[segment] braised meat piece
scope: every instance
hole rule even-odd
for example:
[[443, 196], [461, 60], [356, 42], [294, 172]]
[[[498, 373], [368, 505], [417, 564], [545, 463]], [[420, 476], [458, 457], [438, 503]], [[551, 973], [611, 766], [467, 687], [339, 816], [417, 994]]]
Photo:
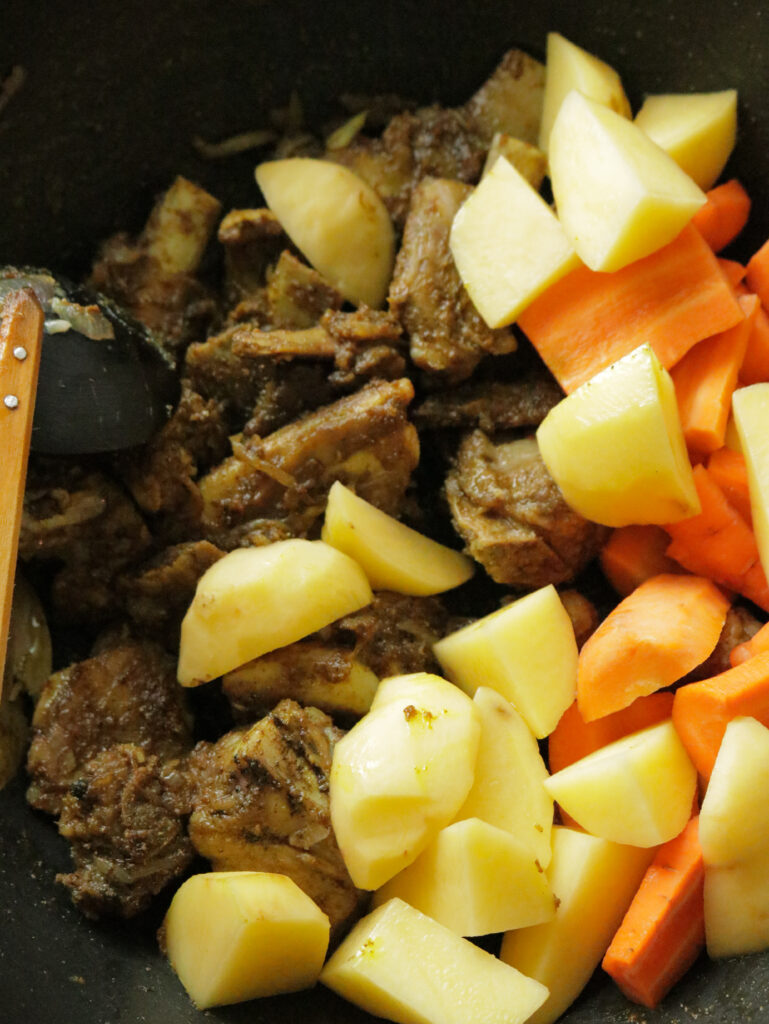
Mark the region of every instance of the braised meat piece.
[[714, 650], [706, 660], [685, 677], [684, 682], [689, 682], [708, 679], [731, 668], [730, 653], [737, 646], [750, 640], [761, 627], [762, 623], [745, 607], [733, 604], [729, 609], [720, 635]]
[[481, 563], [494, 581], [522, 588], [535, 588], [572, 579], [597, 553], [607, 534], [606, 529], [583, 518], [569, 507], [545, 467], [533, 438], [498, 444], [493, 444], [483, 432], [475, 431], [464, 439], [457, 454], [456, 463], [446, 479], [446, 492], [455, 526], [465, 542], [468, 553]]
[[258, 295], [263, 287], [268, 266], [276, 262], [282, 250], [286, 248], [289, 242], [276, 216], [267, 208], [252, 209], [233, 209], [223, 218], [218, 229], [217, 237], [224, 249], [225, 269], [225, 294], [230, 303], [234, 304]]
[[184, 871], [195, 855], [184, 825], [189, 809], [189, 785], [182, 761], [162, 759], [133, 744], [125, 743], [112, 746], [93, 757], [85, 764], [63, 799], [58, 831], [71, 843], [74, 871], [56, 876], [57, 880], [69, 888], [75, 905], [89, 918], [112, 915], [128, 918], [145, 909], [156, 894]]
[[382, 591], [376, 594], [368, 606], [339, 620], [306, 639], [260, 657], [225, 676], [222, 685], [237, 718], [250, 721], [285, 697], [306, 704], [310, 703], [331, 714], [362, 715], [368, 710], [379, 680], [388, 676], [424, 671], [440, 671], [431, 648], [447, 631], [448, 615], [439, 598], [414, 597]]
[[479, 179], [487, 147], [476, 130], [474, 117], [463, 111], [433, 106], [399, 114], [392, 118], [381, 137], [374, 139], [358, 135], [347, 147], [327, 151], [326, 158], [350, 167], [376, 191], [385, 204], [398, 227], [404, 224], [413, 188], [425, 177], [431, 176], [473, 183]]
[[289, 329], [298, 329], [314, 326], [328, 309], [336, 310], [341, 308], [343, 301], [341, 294], [319, 273], [302, 262], [289, 251], [285, 250], [267, 276], [266, 301], [267, 312], [270, 327]]
[[514, 350], [517, 342], [509, 329], [493, 330], [488, 327], [473, 305], [461, 281], [449, 247], [449, 236], [454, 216], [472, 189], [458, 181], [426, 177], [414, 189], [405, 225], [402, 244], [397, 257], [389, 294], [390, 308], [401, 321], [408, 336], [412, 361], [423, 369], [443, 375], [446, 380], [456, 382], [468, 378], [484, 353], [504, 354]]
[[479, 135], [489, 145], [495, 133], [501, 132], [531, 144], [537, 144], [544, 96], [545, 66], [519, 49], [511, 49], [504, 56], [492, 75], [473, 96], [464, 108]]
[[329, 808], [328, 783], [334, 746], [343, 734], [324, 713], [313, 707], [302, 708], [293, 701], [284, 700], [267, 716], [249, 728], [235, 729], [214, 743], [199, 743], [190, 759], [195, 788], [188, 833], [196, 850], [211, 861], [214, 870], [252, 870], [284, 873], [293, 879], [329, 916], [333, 929], [338, 931], [360, 907], [365, 896], [355, 888], [347, 872], [332, 831]]
[[547, 414], [563, 397], [560, 387], [548, 373], [535, 368], [513, 381], [473, 380], [453, 389], [437, 392], [424, 399], [413, 413], [417, 426], [433, 430], [446, 428], [467, 430], [479, 428], [487, 434], [513, 429], [538, 426]]
[[578, 649], [582, 647], [599, 625], [601, 620], [598, 610], [592, 602], [578, 591], [573, 589], [561, 590], [559, 596], [572, 622]]
[[122, 578], [120, 582], [127, 614], [146, 635], [154, 637], [169, 650], [178, 652], [181, 622], [194, 596], [199, 579], [224, 553], [205, 540], [182, 543], [169, 547], [139, 570]]
[[129, 565], [141, 560], [151, 546], [151, 537], [146, 525], [132, 501], [118, 485], [101, 473], [91, 473], [62, 462], [44, 461], [32, 462], [27, 482], [19, 546], [20, 557], [25, 560], [51, 559], [63, 564], [54, 578], [53, 599], [59, 620], [75, 623], [89, 623], [103, 621], [120, 611], [115, 579]]
[[91, 275], [91, 285], [123, 306], [138, 320], [159, 336], [161, 341], [174, 353], [181, 351], [192, 339], [201, 335], [212, 316], [215, 308], [212, 298], [195, 276], [203, 254], [220, 212], [219, 202], [202, 189], [180, 176], [155, 206], [141, 236], [135, 242], [123, 232], [105, 242]]
[[32, 721], [33, 735], [27, 766], [31, 781], [26, 797], [34, 807], [55, 814], [60, 813], [63, 799], [89, 759], [116, 743], [132, 743], [165, 760], [180, 757], [191, 748], [190, 722], [184, 706], [183, 692], [176, 682], [175, 661], [155, 645], [139, 642], [113, 648], [85, 661], [74, 664], [50, 677], [38, 701]]
[[341, 390], [353, 389], [369, 379], [395, 380], [406, 373], [406, 345], [402, 337], [401, 323], [389, 313], [363, 307], [353, 312], [336, 312], [330, 309], [321, 320], [321, 324], [334, 342], [334, 370], [330, 376], [331, 383]]
[[263, 536], [260, 521], [283, 522], [294, 535], [306, 535], [322, 516], [329, 488], [336, 479], [354, 488], [362, 497], [391, 514], [397, 512], [420, 454], [416, 429], [409, 423], [405, 413], [414, 393], [410, 380], [402, 380], [374, 383], [349, 396], [309, 414], [262, 439], [254, 436], [236, 444], [234, 454], [199, 482], [204, 501], [204, 524], [208, 538], [221, 547], [231, 547]]

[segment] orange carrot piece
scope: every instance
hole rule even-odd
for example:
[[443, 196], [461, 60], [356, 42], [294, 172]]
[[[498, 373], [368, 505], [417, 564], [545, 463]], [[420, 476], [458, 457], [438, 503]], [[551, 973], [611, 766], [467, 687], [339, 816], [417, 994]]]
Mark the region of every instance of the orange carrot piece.
[[765, 308], [769, 308], [769, 239], [752, 257], [747, 265], [746, 276], [746, 282], [748, 286], [759, 298]]
[[680, 834], [659, 848], [603, 960], [602, 966], [628, 998], [653, 1009], [696, 960], [705, 943], [704, 906], [704, 863], [698, 835], [698, 817], [693, 817]]
[[766, 623], [748, 640], [734, 647], [730, 653], [730, 662], [732, 667], [736, 667], [751, 658], [762, 652], [769, 651], [769, 623]]
[[666, 554], [691, 572], [702, 574], [722, 585], [737, 591], [769, 612], [769, 588], [760, 562], [755, 536], [745, 520], [727, 499], [720, 487], [703, 465], [694, 466], [694, 478], [702, 510], [697, 516], [664, 526], [672, 540]]
[[696, 344], [671, 371], [684, 437], [691, 457], [699, 459], [721, 448], [724, 443], [727, 422], [731, 408], [731, 396], [737, 384], [738, 376], [759, 305], [756, 295], [739, 297], [738, 301], [745, 318], [733, 327]]
[[626, 597], [642, 583], [648, 579], [659, 574], [681, 572], [680, 566], [665, 554], [669, 543], [669, 537], [661, 527], [654, 525], [630, 525], [615, 529], [599, 555], [603, 571], [612, 586], [621, 596]]
[[697, 770], [705, 779], [709, 779], [727, 724], [737, 716], [751, 716], [769, 728], [769, 651], [763, 651], [748, 660], [710, 679], [682, 686], [676, 691], [673, 708], [673, 723]]
[[669, 368], [679, 361], [694, 344], [715, 333], [728, 330], [744, 318], [737, 300], [713, 253], [695, 228], [689, 224], [672, 243], [614, 273], [594, 272], [585, 267], [578, 268], [554, 284], [524, 310], [517, 321], [565, 391], [569, 393], [592, 376], [643, 343], [650, 343], [664, 366]]
[[763, 306], [758, 305], [753, 325], [748, 340], [746, 351], [739, 374], [739, 380], [741, 384], [746, 385], [769, 381], [769, 316]]
[[698, 576], [663, 574], [646, 581], [621, 602], [607, 617], [583, 646], [579, 654], [577, 677], [577, 701], [582, 718], [588, 722], [625, 708], [638, 698], [673, 684], [706, 659], [712, 652], [721, 634], [729, 604], [722, 592], [709, 580]]
[[692, 223], [699, 230], [710, 247], [715, 251], [719, 251], [736, 238], [747, 222], [750, 211], [751, 203], [749, 196], [739, 181], [733, 179], [708, 191], [706, 204], [700, 208], [694, 216]]
[[745, 520], [747, 524], [751, 526], [752, 520], [746, 462], [741, 452], [737, 452], [724, 447], [712, 453], [708, 459], [707, 466], [708, 473], [721, 489], [729, 502]]
[[719, 258], [718, 263], [730, 284], [735, 288], [741, 285], [746, 273], [746, 267], [742, 264], [736, 261]]

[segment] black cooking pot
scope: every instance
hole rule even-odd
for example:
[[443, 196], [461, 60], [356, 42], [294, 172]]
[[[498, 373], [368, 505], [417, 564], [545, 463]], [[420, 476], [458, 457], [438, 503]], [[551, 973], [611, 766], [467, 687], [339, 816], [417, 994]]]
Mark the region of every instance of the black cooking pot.
[[[746, 255], [769, 235], [769, 11], [761, 0], [730, 3], [705, 0], [599, 0], [559, 4], [488, 0], [464, 3], [435, 0], [323, 0], [103, 0], [99, 3], [50, 0], [3, 0], [0, 30], [0, 80], [16, 66], [24, 68], [24, 83], [0, 113], [0, 262], [49, 266], [76, 276], [85, 271], [99, 241], [117, 228], [138, 229], [156, 195], [179, 172], [203, 184], [227, 205], [254, 205], [253, 154], [213, 163], [202, 160], [190, 144], [194, 134], [213, 140], [265, 124], [267, 110], [285, 104], [293, 88], [301, 95], [309, 123], [320, 123], [337, 94], [396, 91], [420, 101], [462, 102], [484, 80], [505, 48], [516, 44], [542, 57], [546, 32], [555, 28], [619, 68], [635, 106], [645, 92], [740, 89], [740, 139], [729, 171], [743, 179], [755, 201], [750, 230], [741, 244]], [[157, 949], [153, 934], [164, 907], [136, 922], [90, 924], [71, 908], [67, 892], [53, 883], [54, 872], [68, 867], [68, 854], [50, 822], [25, 808], [23, 778], [0, 794], [0, 1020], [31, 1024], [177, 1024], [201, 1020]], [[573, 1023], [714, 1021], [723, 1024], [769, 1021], [769, 954], [714, 963], [702, 959], [657, 1012], [630, 1006], [600, 973], [565, 1019]], [[305, 993], [213, 1011], [206, 1018], [224, 1021], [347, 1024], [372, 1020], [322, 988]]]

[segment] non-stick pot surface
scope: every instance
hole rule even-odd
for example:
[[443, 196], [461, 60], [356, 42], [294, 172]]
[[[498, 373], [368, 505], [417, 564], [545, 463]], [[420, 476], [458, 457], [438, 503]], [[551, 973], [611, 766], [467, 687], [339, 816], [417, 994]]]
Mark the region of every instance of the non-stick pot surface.
[[[547, 31], [555, 28], [619, 68], [635, 106], [646, 92], [740, 89], [740, 140], [729, 170], [743, 179], [755, 201], [745, 254], [769, 236], [769, 192], [765, 173], [769, 147], [769, 12], [759, 0], [740, 3], [659, 0], [556, 4], [487, 0], [470, 4], [422, 0], [385, 0], [379, 3], [296, 0], [125, 0], [92, 4], [54, 0], [4, 0], [0, 50], [0, 80], [18, 65], [25, 69], [24, 85], [0, 113], [0, 261], [42, 265], [76, 275], [85, 269], [100, 240], [117, 228], [138, 228], [155, 196], [179, 172], [203, 184], [228, 205], [254, 205], [253, 155], [217, 162], [202, 161], [190, 144], [194, 134], [211, 140], [263, 125], [269, 109], [285, 104], [292, 89], [298, 90], [311, 122], [319, 122], [337, 94], [395, 91], [422, 101], [462, 102], [489, 73], [504, 49], [516, 44], [541, 57]], [[176, 1024], [201, 1020], [157, 950], [154, 935], [165, 905], [133, 923], [88, 923], [73, 908], [53, 874], [68, 867], [68, 854], [51, 821], [25, 808], [21, 776], [0, 795], [0, 1021], [94, 1024]], [[709, 1021], [732, 1024], [769, 1020], [769, 954], [714, 963], [703, 959], [657, 1012], [632, 1006], [599, 974], [565, 1019], [573, 1023]], [[309, 1024], [353, 1024], [372, 1019], [320, 987], [310, 992], [208, 1012], [206, 1019], [262, 1024], [303, 1020]]]

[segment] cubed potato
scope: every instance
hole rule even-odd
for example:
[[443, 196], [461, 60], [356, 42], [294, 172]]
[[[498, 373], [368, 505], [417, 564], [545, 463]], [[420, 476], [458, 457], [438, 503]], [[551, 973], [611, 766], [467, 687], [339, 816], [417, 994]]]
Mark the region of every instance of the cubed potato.
[[553, 896], [542, 867], [535, 859], [529, 848], [508, 832], [475, 818], [469, 818], [442, 829], [417, 860], [394, 877], [374, 894], [373, 906], [378, 907], [396, 896], [461, 936], [478, 936], [536, 924], [551, 919], [556, 911]]
[[617, 844], [566, 828], [558, 827], [553, 831], [553, 855], [547, 875], [557, 902], [556, 914], [550, 922], [507, 933], [504, 937], [500, 954], [502, 960], [547, 986], [550, 998], [529, 1018], [528, 1024], [553, 1024], [579, 994], [600, 962], [632, 899], [655, 851]]
[[569, 505], [588, 519], [610, 526], [669, 523], [698, 514], [700, 506], [679, 419], [673, 382], [648, 344], [637, 348], [580, 386], [550, 411], [536, 432], [541, 456]]
[[322, 968], [329, 940], [329, 919], [287, 875], [245, 871], [241, 872], [214, 872], [195, 875], [185, 881], [175, 894], [165, 918], [164, 941], [168, 958], [192, 1000], [199, 1009], [308, 988], [315, 984]]
[[674, 239], [706, 200], [704, 193], [667, 153], [661, 149], [633, 122], [574, 90], [564, 99], [550, 135], [549, 156], [551, 181], [559, 220], [567, 237], [584, 263], [594, 271], [615, 271], [654, 252]]
[[192, 686], [209, 681], [244, 664], [261, 655], [293, 642], [370, 603], [373, 596], [364, 572], [353, 559], [320, 541], [293, 539], [255, 548], [243, 548], [230, 552], [210, 567], [199, 581], [194, 599], [182, 623], [178, 678], [181, 685]]
[[196, 272], [198, 268], [207, 245], [221, 213], [221, 205], [218, 200], [203, 189], [179, 175], [168, 190], [157, 203], [146, 225], [142, 238], [149, 256], [153, 258], [162, 273], [170, 275]]
[[476, 708], [465, 694], [443, 679], [423, 673], [384, 681], [402, 687], [402, 692], [376, 705], [335, 746], [330, 779], [331, 818], [336, 838], [352, 880], [361, 889], [376, 889], [414, 861], [439, 831], [452, 821], [472, 786], [480, 729]]
[[523, 1024], [547, 997], [547, 989], [399, 899], [392, 899], [360, 921], [331, 957], [321, 975], [321, 982], [369, 1013], [403, 1024], [519, 1024]]
[[363, 569], [373, 589], [382, 589], [410, 595], [433, 595], [458, 586], [473, 575], [474, 565], [471, 559], [417, 532], [358, 496], [337, 480], [330, 489], [322, 535], [323, 540], [356, 560]]
[[769, 574], [769, 383], [759, 383], [747, 387], [739, 388], [733, 393], [732, 408], [740, 444], [747, 466], [752, 520], [762, 566], [765, 573]]
[[735, 956], [769, 949], [769, 852], [765, 851], [729, 865], [705, 867], [704, 908], [707, 953], [713, 958]]
[[577, 90], [584, 95], [627, 118], [631, 117], [631, 109], [617, 72], [607, 64], [568, 40], [557, 32], [550, 32], [547, 38], [545, 93], [539, 140], [539, 148], [548, 153], [550, 134], [563, 101], [570, 91]]
[[260, 164], [256, 169], [256, 179], [268, 206], [277, 217], [285, 231], [311, 264], [347, 299], [356, 305], [381, 306], [384, 302], [393, 268], [395, 243], [392, 222], [383, 202], [372, 188], [348, 168], [330, 161], [308, 158], [290, 158]]
[[712, 187], [719, 177], [735, 145], [737, 129], [737, 90], [731, 89], [719, 92], [654, 95], [646, 98], [634, 122], [691, 177], [699, 187], [706, 190]]
[[467, 798], [457, 815], [457, 820], [475, 817], [507, 831], [528, 848], [540, 866], [545, 869], [550, 862], [553, 801], [543, 786], [548, 774], [535, 737], [523, 718], [507, 699], [489, 687], [481, 686], [475, 692], [473, 699], [478, 711], [481, 725], [481, 735], [473, 785]]
[[490, 327], [496, 328], [511, 324], [523, 309], [551, 284], [580, 264], [555, 214], [524, 177], [503, 157], [499, 157], [492, 168], [455, 215], [450, 235], [450, 248], [461, 279], [479, 313]]
[[485, 161], [482, 177], [486, 176], [491, 170], [500, 156], [505, 157], [509, 162], [535, 190], [539, 191], [547, 171], [547, 157], [537, 146], [510, 135], [498, 131], [494, 136]]
[[563, 713], [575, 698], [578, 651], [571, 621], [554, 587], [550, 584], [449, 635], [434, 645], [435, 654], [448, 677], [472, 696], [479, 686], [489, 686], [508, 699], [520, 713], [536, 737], [541, 738], [549, 735]]
[[670, 720], [618, 740], [577, 761], [551, 776], [543, 783], [548, 792], [579, 825], [591, 834], [614, 842], [645, 848], [656, 846], [673, 838], [683, 829], [690, 815], [697, 784], [697, 773]]

